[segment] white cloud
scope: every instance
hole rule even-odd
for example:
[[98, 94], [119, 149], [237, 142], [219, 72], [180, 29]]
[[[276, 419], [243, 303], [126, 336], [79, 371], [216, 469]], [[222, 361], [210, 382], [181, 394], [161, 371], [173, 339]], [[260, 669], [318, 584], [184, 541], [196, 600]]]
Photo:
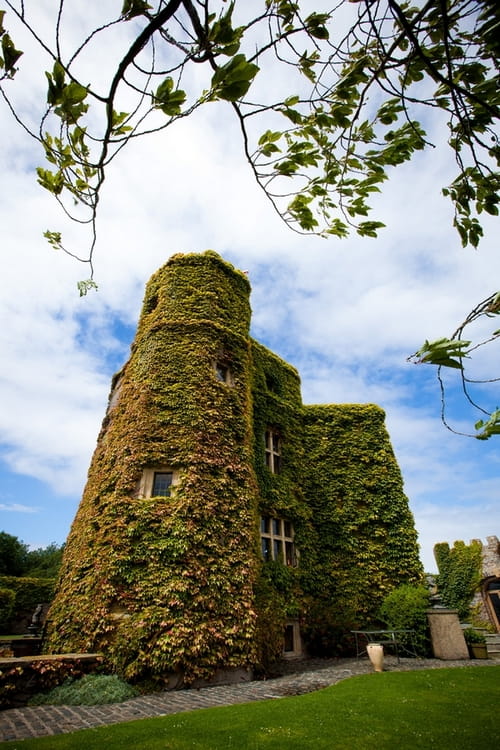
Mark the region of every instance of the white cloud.
[[35, 513], [39, 512], [39, 508], [31, 506], [28, 506], [16, 503], [8, 504], [0, 503], [0, 511], [6, 512], [21, 513]]
[[[423, 154], [417, 161], [395, 172], [375, 206], [388, 225], [377, 240], [323, 240], [296, 235], [284, 227], [256, 185], [242, 156], [239, 134], [228, 105], [219, 104], [198, 112], [163, 134], [133, 144], [112, 164], [104, 188], [95, 261], [99, 291], [79, 299], [75, 282], [89, 275], [86, 267], [50, 249], [40, 235], [46, 229], [61, 229], [73, 249], [84, 249], [85, 234], [64, 221], [54, 202], [36, 185], [33, 171], [41, 156], [11, 120], [0, 157], [2, 243], [5, 256], [0, 300], [2, 361], [0, 365], [1, 404], [0, 421], [4, 459], [19, 476], [19, 498], [22, 494], [22, 474], [37, 477], [57, 491], [79, 496], [105, 407], [111, 373], [129, 355], [119, 325], [135, 327], [147, 278], [173, 253], [215, 249], [240, 268], [248, 269], [252, 285], [253, 333], [301, 371], [305, 402], [376, 402], [387, 410], [388, 425], [423, 542], [426, 562], [435, 541], [498, 533], [499, 466], [493, 445], [457, 438], [441, 427], [439, 393], [431, 371], [406, 364], [406, 358], [426, 339], [449, 334], [476, 302], [491, 292], [500, 271], [493, 220], [489, 221], [490, 235], [478, 252], [462, 249], [451, 225], [450, 209], [438, 193], [449, 178], [451, 164], [436, 153]], [[24, 66], [21, 79], [27, 87], [26, 110], [42, 84], [34, 82], [30, 66]], [[486, 353], [480, 373], [495, 372], [495, 354]], [[457, 409], [458, 425], [471, 427], [471, 419]]]

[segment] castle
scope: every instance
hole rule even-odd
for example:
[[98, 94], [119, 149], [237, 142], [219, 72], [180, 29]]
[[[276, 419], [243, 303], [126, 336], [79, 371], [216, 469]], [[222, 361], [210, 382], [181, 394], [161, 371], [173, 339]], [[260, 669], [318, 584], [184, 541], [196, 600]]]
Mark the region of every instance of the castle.
[[172, 687], [230, 672], [243, 678], [283, 655], [335, 653], [348, 631], [367, 624], [386, 593], [399, 584], [420, 581], [422, 573], [414, 524], [384, 421], [384, 413], [377, 405], [302, 405], [298, 371], [250, 337], [250, 287], [247, 277], [212, 251], [200, 254], [174, 255], [149, 281], [129, 360], [113, 378], [108, 407], [93, 456], [83, 497], [68, 537], [58, 589], [49, 614], [48, 650], [55, 652], [101, 651], [111, 666], [129, 679], [157, 678]]

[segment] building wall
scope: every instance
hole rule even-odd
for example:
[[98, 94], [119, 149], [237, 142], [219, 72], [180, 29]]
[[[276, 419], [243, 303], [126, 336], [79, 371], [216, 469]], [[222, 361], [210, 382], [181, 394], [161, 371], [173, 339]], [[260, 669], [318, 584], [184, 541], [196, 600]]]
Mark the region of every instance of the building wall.
[[[299, 376], [293, 368], [250, 337], [249, 285], [245, 276], [210, 251], [201, 255], [175, 255], [149, 280], [130, 359], [113, 380], [109, 404], [91, 464], [84, 494], [67, 542], [58, 591], [50, 613], [50, 651], [103, 651], [112, 666], [129, 678], [174, 675], [184, 682], [210, 677], [222, 668], [264, 669], [282, 651], [284, 629], [301, 626], [306, 644], [315, 648], [327, 620], [337, 628], [365, 624], [374, 605], [393, 585], [417, 579], [421, 572], [414, 527], [380, 408], [372, 406], [302, 407]], [[260, 557], [260, 517], [286, 523], [293, 533], [298, 565]], [[168, 473], [175, 480], [169, 497], [150, 496], [155, 471]], [[276, 435], [278, 471], [266, 464], [265, 433]]]

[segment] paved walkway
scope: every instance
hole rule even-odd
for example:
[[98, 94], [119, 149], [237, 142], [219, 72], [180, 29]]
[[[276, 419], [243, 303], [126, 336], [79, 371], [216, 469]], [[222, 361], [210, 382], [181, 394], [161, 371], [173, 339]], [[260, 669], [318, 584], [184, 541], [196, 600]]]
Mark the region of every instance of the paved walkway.
[[[82, 729], [218, 706], [222, 706], [302, 694], [332, 685], [346, 678], [373, 671], [367, 658], [359, 659], [317, 660], [285, 665], [284, 669], [289, 673], [276, 678], [230, 685], [157, 693], [134, 698], [121, 703], [101, 706], [46, 706], [17, 708], [0, 712], [0, 742], [67, 733]], [[419, 669], [495, 665], [500, 665], [499, 660], [465, 660], [454, 662], [431, 659], [401, 659], [399, 664], [395, 657], [387, 656], [384, 665], [385, 671], [407, 671]]]

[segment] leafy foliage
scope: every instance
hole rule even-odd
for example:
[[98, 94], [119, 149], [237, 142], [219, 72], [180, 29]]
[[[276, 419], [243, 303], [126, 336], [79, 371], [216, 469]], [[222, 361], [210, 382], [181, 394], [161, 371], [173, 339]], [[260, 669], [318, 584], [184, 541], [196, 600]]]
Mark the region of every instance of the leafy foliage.
[[[82, 39], [64, 56], [61, 42], [69, 11], [61, 1], [55, 11], [52, 49], [31, 19], [28, 4], [7, 0], [8, 15], [2, 10], [0, 30], [2, 40], [3, 94], [8, 100], [20, 55], [4, 23], [17, 30], [22, 24], [52, 58], [52, 69], [45, 72], [48, 84], [46, 106], [37, 138], [43, 147], [51, 169], [39, 168], [39, 182], [62, 202], [65, 197], [87, 209], [94, 234], [87, 262], [92, 263], [97, 205], [108, 166], [131, 138], [169, 127], [177, 118], [187, 116], [201, 105], [219, 100], [229, 102], [242, 129], [244, 150], [255, 177], [284, 221], [296, 230], [343, 237], [353, 228], [361, 235], [375, 237], [383, 222], [368, 219], [370, 197], [381, 189], [392, 169], [430, 145], [423, 124], [432, 119], [448, 123], [448, 143], [457, 163], [457, 175], [443, 191], [455, 207], [454, 223], [464, 244], [478, 245], [482, 232], [480, 214], [498, 215], [498, 143], [495, 129], [499, 112], [497, 28], [500, 14], [495, 0], [452, 0], [412, 4], [395, 0], [359, 0], [354, 4], [338, 3], [326, 10], [309, 12], [309, 3], [269, 0], [258, 5], [220, 0], [125, 1], [117, 18], [104, 13], [97, 29], [82, 29]], [[107, 47], [117, 31], [129, 39], [129, 50], [110, 67], [107, 96], [81, 74], [88, 57]], [[210, 76], [199, 91], [189, 81], [189, 70], [195, 66], [209, 68]], [[263, 85], [270, 73], [283, 67], [288, 71], [283, 87]], [[91, 111], [102, 114], [102, 118], [88, 117]], [[167, 118], [158, 121], [158, 110]], [[119, 101], [128, 102], [124, 112]], [[267, 121], [278, 125], [269, 130]]]
[[11, 617], [14, 608], [15, 596], [15, 591], [8, 588], [0, 588], [0, 632], [5, 632]]
[[447, 543], [435, 544], [434, 553], [439, 572], [437, 579], [437, 586], [444, 603], [450, 607], [458, 609], [458, 614], [461, 620], [467, 620], [470, 614], [472, 599], [481, 579], [482, 545], [480, 541], [474, 540], [467, 546], [463, 541], [456, 541], [451, 549]]
[[102, 668], [102, 658], [97, 656], [92, 659], [80, 659], [69, 655], [62, 658], [50, 659], [50, 657], [24, 662], [18, 666], [3, 668], [0, 672], [0, 708], [4, 709], [24, 705], [32, 695], [51, 690], [68, 679], [76, 679], [89, 672], [99, 672]]
[[6, 630], [8, 625], [24, 619], [29, 625], [30, 619], [38, 604], [51, 602], [54, 595], [55, 579], [47, 578], [0, 576], [0, 588], [4, 588], [14, 592], [15, 598], [10, 611], [10, 620], [5, 623]]
[[45, 693], [38, 693], [30, 699], [29, 704], [33, 706], [46, 705], [102, 705], [122, 702], [136, 696], [138, 691], [115, 675], [103, 675], [88, 674], [79, 679], [69, 678], [62, 684]]
[[44, 548], [30, 550], [28, 546], [16, 537], [5, 532], [0, 532], [0, 575], [13, 576], [25, 576], [39, 578], [45, 578], [56, 577], [61, 563], [63, 547], [53, 543]]
[[[249, 281], [212, 251], [203, 254], [174, 256], [149, 281], [130, 360], [114, 378], [111, 397], [81, 503], [67, 543], [57, 594], [50, 612], [49, 648], [53, 651], [103, 651], [109, 666], [129, 680], [176, 681], [177, 685], [212, 676], [219, 668], [254, 667], [265, 672], [282, 653], [284, 624], [291, 618], [300, 620], [314, 639], [315, 626], [328, 611], [337, 628], [368, 618], [386, 591], [401, 581], [416, 581], [421, 573], [415, 531], [398, 468], [383, 423], [383, 412], [375, 406], [303, 407], [297, 370], [250, 338]], [[275, 561], [262, 564], [259, 553], [259, 514], [290, 520], [301, 561], [296, 569]], [[144, 469], [171, 466], [179, 476], [169, 498], [143, 497], [140, 488]], [[266, 466], [262, 438], [268, 425], [274, 425], [282, 436], [282, 472], [273, 475]], [[230, 386], [216, 379], [213, 364], [221, 359], [228, 364], [232, 377]]]
[[431, 654], [429, 635], [428, 631], [427, 610], [429, 606], [429, 591], [424, 585], [419, 586], [404, 584], [396, 588], [384, 598], [378, 613], [380, 619], [391, 628], [403, 630], [412, 630], [414, 634], [408, 645], [414, 645], [420, 656], [427, 656]]
[[0, 575], [14, 576], [21, 575], [26, 571], [28, 555], [28, 547], [16, 537], [1, 530], [0, 535]]
[[[471, 311], [450, 338], [444, 338], [431, 342], [427, 341], [409, 360], [417, 364], [430, 364], [437, 367], [437, 375], [441, 389], [442, 420], [446, 427], [452, 431], [457, 432], [449, 423], [446, 414], [445, 388], [442, 376], [442, 368], [451, 368], [459, 371], [463, 391], [468, 402], [484, 416], [474, 424], [476, 432], [473, 436], [483, 441], [494, 435], [500, 434], [500, 409], [489, 410], [479, 403], [477, 398], [472, 392], [472, 387], [500, 382], [500, 378], [479, 379], [471, 377], [466, 370], [468, 363], [475, 351], [488, 344], [499, 340], [500, 336], [497, 317], [500, 313], [500, 292], [496, 292], [484, 300]], [[493, 329], [487, 336], [474, 341], [464, 338], [464, 332], [479, 322], [486, 322], [494, 318]]]
[[[54, 9], [54, 39], [51, 46], [30, 16], [30, 3], [5, 0], [9, 12], [1, 11], [0, 91], [15, 118], [42, 146], [48, 165], [37, 168], [38, 182], [59, 201], [67, 215], [91, 229], [87, 252], [75, 252], [64, 243], [60, 231], [47, 230], [44, 235], [52, 246], [90, 265], [89, 278], [77, 285], [81, 296], [97, 286], [93, 283], [97, 212], [105, 177], [112, 162], [133, 139], [165, 129], [202, 106], [219, 101], [228, 103], [240, 127], [244, 152], [255, 179], [283, 221], [295, 231], [342, 238], [354, 230], [362, 237], [376, 237], [384, 222], [371, 217], [370, 201], [381, 189], [393, 170], [427, 147], [449, 148], [456, 165], [455, 176], [442, 191], [454, 207], [454, 223], [463, 245], [478, 246], [483, 233], [482, 216], [498, 216], [500, 181], [498, 127], [500, 107], [498, 26], [500, 10], [496, 0], [430, 0], [413, 4], [396, 0], [359, 0], [335, 3], [327, 10], [309, 12], [311, 3], [269, 0], [259, 4], [224, 0], [125, 0], [117, 18], [104, 10], [102, 22], [96, 29], [84, 28], [72, 51], [61, 44], [71, 9], [60, 0]], [[38, 131], [31, 129], [11, 97], [17, 66], [25, 62], [4, 23], [17, 32], [25, 29], [49, 57], [51, 68], [45, 72], [48, 86]], [[462, 370], [463, 384], [467, 385], [462, 359], [472, 351], [458, 333], [424, 345], [414, 360]], [[107, 59], [116, 32], [129, 40], [128, 50], [99, 75], [108, 75], [106, 94], [102, 94], [97, 81], [88, 83], [86, 63], [102, 50]], [[476, 425], [476, 436], [483, 440], [500, 433], [499, 410], [478, 406], [466, 391], [467, 398], [483, 413]], [[427, 131], [443, 124], [446, 135], [431, 144]], [[499, 296], [494, 294], [486, 300], [486, 307]], [[499, 337], [497, 332], [477, 347]], [[471, 315], [489, 314], [477, 308]]]

